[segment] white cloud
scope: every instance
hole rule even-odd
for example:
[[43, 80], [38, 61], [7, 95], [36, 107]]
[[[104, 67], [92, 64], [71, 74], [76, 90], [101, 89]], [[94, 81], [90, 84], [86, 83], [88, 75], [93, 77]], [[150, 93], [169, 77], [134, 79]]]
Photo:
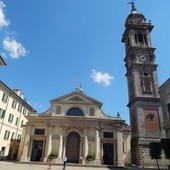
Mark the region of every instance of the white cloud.
[[97, 83], [101, 84], [105, 86], [109, 86], [111, 82], [112, 78], [113, 79], [115, 78], [113, 77], [107, 73], [98, 72], [94, 69], [93, 68], [91, 76], [93, 80]]
[[5, 50], [9, 52], [11, 57], [16, 59], [20, 57], [20, 56], [24, 56], [27, 55], [28, 51], [23, 47], [21, 43], [18, 42], [14, 39], [7, 37], [3, 40], [3, 46]]
[[0, 55], [2, 58], [7, 58], [6, 54], [2, 52]]
[[9, 25], [10, 23], [10, 21], [5, 18], [4, 9], [6, 5], [1, 1], [0, 2], [0, 28], [2, 28]]

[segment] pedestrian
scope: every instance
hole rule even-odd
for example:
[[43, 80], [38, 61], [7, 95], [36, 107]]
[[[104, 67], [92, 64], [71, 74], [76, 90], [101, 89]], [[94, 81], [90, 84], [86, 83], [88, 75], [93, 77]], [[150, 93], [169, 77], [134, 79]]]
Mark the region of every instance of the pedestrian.
[[63, 163], [63, 169], [67, 168], [66, 167], [67, 158], [68, 157], [64, 156]]

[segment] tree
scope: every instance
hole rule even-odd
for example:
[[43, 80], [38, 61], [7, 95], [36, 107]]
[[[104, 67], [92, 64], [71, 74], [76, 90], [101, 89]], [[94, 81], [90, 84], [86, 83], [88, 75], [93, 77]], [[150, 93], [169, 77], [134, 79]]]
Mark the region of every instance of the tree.
[[159, 166], [158, 159], [162, 159], [161, 158], [162, 151], [161, 144], [157, 142], [151, 142], [150, 144], [149, 142], [150, 154], [151, 159], [155, 159], [156, 160], [158, 169], [159, 169]]
[[161, 142], [162, 149], [164, 150], [164, 153], [167, 159], [170, 159], [170, 139], [162, 139]]

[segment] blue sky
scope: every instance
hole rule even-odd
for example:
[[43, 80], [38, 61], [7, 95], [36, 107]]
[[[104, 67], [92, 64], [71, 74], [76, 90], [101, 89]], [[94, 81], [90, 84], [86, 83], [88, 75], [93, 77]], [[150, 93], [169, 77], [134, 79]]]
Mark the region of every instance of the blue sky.
[[[50, 106], [49, 100], [74, 91], [79, 85], [75, 80], [80, 79], [84, 93], [98, 100], [103, 103], [102, 109], [106, 114], [114, 116], [119, 112], [121, 117], [129, 123], [129, 114], [127, 106], [128, 100], [127, 87], [127, 83], [125, 75], [126, 71], [124, 64], [125, 48], [121, 40], [124, 29], [125, 20], [131, 10], [131, 6], [127, 4], [129, 0], [35, 0], [24, 1], [22, 0], [4, 0], [0, 2], [0, 52], [8, 66], [0, 67], [0, 79], [8, 86], [12, 89], [18, 88], [21, 89], [31, 106], [39, 112], [45, 112]], [[170, 30], [170, 0], [135, 0], [137, 10], [145, 15], [146, 19], [151, 21], [154, 26], [151, 36], [152, 40], [152, 44], [156, 49], [156, 62], [158, 65], [158, 76], [160, 85], [170, 77]]]

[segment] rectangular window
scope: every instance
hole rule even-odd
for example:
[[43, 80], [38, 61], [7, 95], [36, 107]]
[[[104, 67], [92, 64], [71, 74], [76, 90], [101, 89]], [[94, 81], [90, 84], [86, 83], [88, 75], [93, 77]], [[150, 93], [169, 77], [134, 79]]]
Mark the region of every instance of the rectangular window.
[[104, 132], [104, 138], [113, 138], [113, 132]]
[[17, 126], [19, 122], [19, 118], [17, 116], [15, 124]]
[[144, 93], [152, 93], [151, 82], [150, 80], [143, 80], [142, 83], [142, 88]]
[[11, 139], [14, 139], [15, 137], [15, 132], [12, 132]]
[[14, 115], [10, 114], [8, 120], [9, 123], [12, 123], [13, 121]]
[[0, 108], [0, 119], [4, 118], [5, 114], [5, 110], [4, 110]]
[[6, 103], [8, 99], [8, 95], [5, 93], [3, 93], [2, 100], [2, 102]]
[[21, 122], [21, 126], [20, 126], [21, 128], [24, 123], [23, 119]]
[[35, 135], [44, 135], [45, 133], [45, 129], [35, 129]]
[[22, 111], [22, 105], [20, 103], [18, 106], [18, 110], [17, 108], [18, 112], [20, 112]]
[[10, 131], [7, 130], [5, 131], [4, 140], [8, 140], [10, 135]]
[[18, 112], [20, 112], [21, 114], [22, 109], [22, 105], [20, 104], [18, 104]]
[[17, 104], [17, 103], [14, 99], [12, 103], [12, 108], [15, 109]]
[[21, 135], [19, 134], [18, 133], [17, 140], [21, 140]]
[[169, 116], [170, 119], [170, 102], [168, 105], [167, 103], [167, 108]]
[[23, 111], [23, 115], [26, 116], [26, 108], [24, 108]]
[[30, 111], [28, 111], [26, 115], [27, 116], [31, 115], [30, 114]]

